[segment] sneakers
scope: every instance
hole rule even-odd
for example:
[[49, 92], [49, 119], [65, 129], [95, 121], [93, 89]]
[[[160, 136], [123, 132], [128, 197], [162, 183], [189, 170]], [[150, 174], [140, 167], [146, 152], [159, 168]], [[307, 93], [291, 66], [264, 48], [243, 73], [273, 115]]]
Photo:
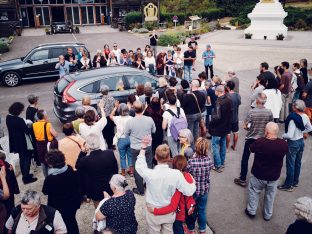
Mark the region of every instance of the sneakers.
[[254, 215], [250, 213], [249, 212], [246, 207], [245, 212], [245, 213], [249, 218], [254, 219], [256, 215]]
[[293, 183], [293, 187], [299, 187], [299, 183], [295, 183], [294, 185]]
[[37, 178], [33, 177], [30, 177], [26, 179], [23, 179], [23, 183], [26, 184], [24, 185], [32, 183], [37, 181]]
[[234, 181], [234, 183], [240, 186], [245, 187], [247, 186], [247, 182], [243, 180], [242, 180], [239, 178], [235, 178]]
[[213, 170], [219, 173], [222, 173], [223, 171], [222, 167], [218, 167], [220, 168], [213, 166], [212, 170]]
[[290, 192], [294, 192], [292, 191], [294, 190], [292, 186], [289, 186], [281, 185], [277, 187], [279, 190]]

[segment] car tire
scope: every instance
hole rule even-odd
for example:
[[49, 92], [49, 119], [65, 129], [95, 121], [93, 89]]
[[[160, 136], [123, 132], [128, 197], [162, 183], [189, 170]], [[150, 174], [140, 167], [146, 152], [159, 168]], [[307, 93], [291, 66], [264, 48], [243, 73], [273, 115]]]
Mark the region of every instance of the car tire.
[[3, 76], [3, 84], [4, 84], [9, 87], [14, 87], [18, 86], [21, 82], [21, 78], [19, 74], [18, 73], [13, 71], [8, 71], [10, 72], [6, 72]]

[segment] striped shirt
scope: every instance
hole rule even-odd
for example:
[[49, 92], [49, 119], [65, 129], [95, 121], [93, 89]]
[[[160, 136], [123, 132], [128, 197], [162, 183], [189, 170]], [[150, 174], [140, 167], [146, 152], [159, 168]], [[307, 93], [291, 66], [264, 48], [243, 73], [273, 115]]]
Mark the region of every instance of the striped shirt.
[[246, 125], [247, 123], [248, 128], [247, 132], [246, 139], [257, 139], [263, 137], [264, 137], [266, 124], [271, 121], [273, 121], [273, 115], [270, 109], [255, 107], [249, 111], [245, 120]]
[[196, 194], [199, 195], [203, 195], [209, 192], [210, 184], [210, 170], [212, 169], [213, 165], [211, 158], [209, 155], [205, 156], [199, 156], [199, 157], [194, 154], [193, 158], [191, 158], [188, 162], [187, 171], [193, 176], [195, 181], [196, 181]]

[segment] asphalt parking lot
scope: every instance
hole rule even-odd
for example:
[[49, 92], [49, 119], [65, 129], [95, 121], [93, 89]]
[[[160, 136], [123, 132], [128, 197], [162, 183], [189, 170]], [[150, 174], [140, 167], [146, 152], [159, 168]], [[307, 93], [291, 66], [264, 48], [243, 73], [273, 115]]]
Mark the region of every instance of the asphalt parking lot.
[[[262, 233], [273, 234], [282, 234], [295, 219], [293, 204], [298, 197], [305, 196], [312, 196], [312, 143], [311, 137], [305, 141], [306, 145], [302, 162], [302, 168], [300, 186], [290, 193], [278, 191], [275, 202], [273, 218], [270, 222], [265, 222], [262, 217], [262, 211], [263, 199], [260, 200], [257, 216], [254, 220], [248, 219], [244, 214], [247, 198], [247, 189], [236, 186], [232, 180], [239, 175], [241, 154], [243, 150], [245, 133], [242, 129], [239, 134], [238, 150], [227, 155], [225, 171], [221, 174], [212, 173], [211, 184], [207, 209], [207, 219], [209, 224], [216, 233], [225, 234], [231, 233], [236, 234]], [[240, 80], [240, 93], [242, 97], [242, 104], [240, 108], [240, 124], [249, 108], [250, 84], [257, 76], [259, 63], [266, 60], [273, 66], [285, 60], [294, 62], [301, 58], [306, 58], [312, 62], [312, 44], [308, 42], [312, 35], [311, 31], [304, 34], [291, 33], [289, 41], [279, 45], [275, 42], [249, 41], [245, 43], [240, 39], [237, 31], [230, 32], [218, 31], [203, 36], [199, 41], [199, 52], [203, 51], [206, 43], [211, 43], [216, 51], [217, 57], [215, 62], [216, 74], [222, 75], [230, 68], [235, 69]], [[36, 36], [18, 37], [14, 40], [11, 51], [0, 58], [4, 60], [22, 56], [38, 44], [53, 42], [71, 42], [76, 40], [85, 43], [92, 55], [98, 49], [102, 49], [107, 42], [111, 47], [113, 42], [117, 42], [121, 48], [134, 49], [138, 47], [143, 48], [148, 41], [143, 36], [137, 36], [124, 32], [103, 34], [79, 34], [74, 37], [70, 34], [47, 36]], [[21, 86], [13, 88], [0, 87], [0, 117], [5, 118], [9, 106], [16, 100], [27, 104], [26, 98], [31, 92], [39, 96], [40, 107], [46, 110], [50, 120], [59, 132], [62, 126], [53, 113], [53, 88], [55, 80], [41, 80], [39, 81], [27, 81]], [[92, 213], [92, 205], [84, 204], [77, 216], [82, 233], [90, 233], [90, 224]], [[137, 197], [137, 207], [136, 212], [139, 223], [139, 234], [146, 233], [144, 214], [144, 198]], [[43, 178], [39, 170], [36, 174], [41, 176], [40, 181], [26, 187], [38, 189], [40, 192]], [[200, 60], [196, 65], [195, 75], [203, 70], [203, 65]], [[280, 178], [281, 182], [285, 179], [285, 164]], [[251, 156], [250, 166], [253, 164]], [[22, 185], [22, 191], [26, 188]]]

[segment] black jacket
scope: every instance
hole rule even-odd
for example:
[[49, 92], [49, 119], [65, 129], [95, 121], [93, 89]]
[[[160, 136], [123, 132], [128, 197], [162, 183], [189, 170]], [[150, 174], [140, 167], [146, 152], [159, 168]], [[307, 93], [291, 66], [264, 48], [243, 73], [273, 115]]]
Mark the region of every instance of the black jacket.
[[49, 175], [45, 178], [42, 190], [43, 194], [48, 195], [48, 205], [60, 211], [60, 213], [66, 210], [75, 210], [79, 209], [80, 205], [81, 197], [81, 193], [79, 179], [77, 172], [73, 171], [72, 167], [68, 166], [68, 169], [64, 172], [60, 174], [56, 175]]
[[87, 197], [97, 201], [104, 199], [103, 192], [105, 191], [112, 195], [112, 192], [110, 188], [109, 182], [112, 176], [118, 173], [118, 166], [117, 161], [112, 150], [95, 150], [90, 153], [90, 155], [78, 158], [76, 165], [76, 169], [77, 169], [83, 184], [83, 188], [85, 189], [84, 193]]
[[[106, 61], [104, 57], [104, 56], [101, 55], [100, 58], [100, 67], [102, 67], [106, 66]], [[96, 68], [97, 66], [96, 67], [97, 62], [96, 64], [97, 58], [99, 56], [95, 55], [93, 58], [93, 62], [91, 63], [93, 63], [93, 67]]]
[[9, 142], [10, 152], [13, 153], [18, 153], [22, 155], [23, 154], [27, 153], [27, 146], [25, 134], [29, 134], [31, 132], [30, 131], [25, 122], [24, 119], [20, 118], [21, 117], [11, 115], [7, 115], [6, 120], [9, 136]]
[[232, 117], [232, 102], [230, 98], [225, 95], [224, 95], [220, 97], [219, 96], [215, 104], [215, 108], [213, 110], [210, 123], [209, 124], [209, 133], [213, 136], [217, 136], [221, 137], [225, 136], [229, 133], [231, 129]]

